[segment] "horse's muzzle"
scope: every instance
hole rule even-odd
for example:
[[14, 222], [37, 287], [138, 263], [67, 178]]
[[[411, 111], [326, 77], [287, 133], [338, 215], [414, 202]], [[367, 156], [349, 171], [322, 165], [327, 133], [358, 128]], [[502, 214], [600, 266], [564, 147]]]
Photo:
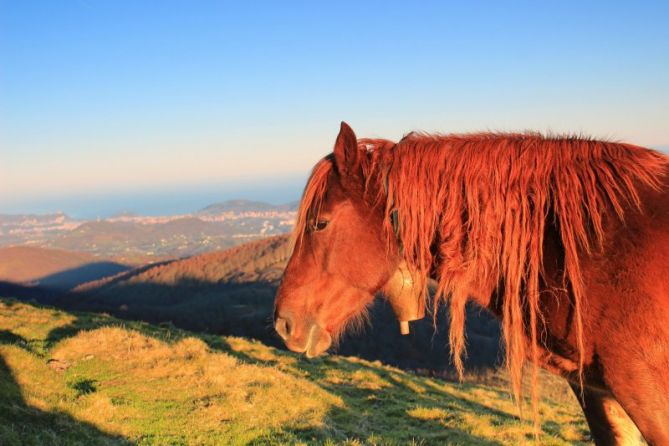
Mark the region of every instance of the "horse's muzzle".
[[332, 339], [329, 333], [323, 328], [314, 322], [307, 324], [303, 327], [298, 326], [289, 317], [277, 317], [275, 324], [275, 329], [281, 337], [288, 348], [292, 351], [305, 354], [309, 359], [325, 352], [332, 345]]

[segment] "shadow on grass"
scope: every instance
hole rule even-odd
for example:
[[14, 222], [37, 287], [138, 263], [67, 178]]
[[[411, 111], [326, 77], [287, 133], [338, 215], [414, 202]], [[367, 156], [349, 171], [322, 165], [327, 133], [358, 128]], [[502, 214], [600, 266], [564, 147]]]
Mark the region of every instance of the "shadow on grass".
[[[91, 330], [112, 326], [119, 326], [137, 331], [146, 336], [171, 344], [188, 337], [200, 338], [214, 352], [225, 353], [245, 363], [266, 367], [279, 367], [281, 371], [302, 379], [307, 379], [343, 401], [343, 407], [331, 407], [322, 426], [315, 426], [304, 429], [285, 426], [274, 429], [271, 433], [254, 441], [253, 444], [288, 444], [295, 441], [322, 443], [328, 440], [342, 441], [357, 439], [365, 442], [371, 440], [385, 444], [401, 443], [406, 444], [414, 439], [420, 444], [434, 444], [455, 443], [490, 446], [502, 443], [477, 437], [466, 432], [456, 426], [449, 426], [450, 417], [436, 420], [417, 419], [408, 413], [417, 407], [440, 407], [453, 412], [470, 411], [490, 416], [505, 422], [516, 419], [511, 415], [443, 393], [432, 387], [421, 384], [421, 393], [406, 385], [402, 372], [331, 357], [308, 361], [291, 353], [275, 350], [271, 351], [276, 360], [262, 360], [248, 352], [236, 348], [224, 338], [212, 335], [182, 331], [171, 326], [156, 326], [140, 322], [120, 321], [105, 315], [81, 313], [73, 313], [77, 318], [68, 325], [54, 329], [47, 335], [46, 346], [47, 350], [59, 342], [75, 335], [83, 330]], [[388, 384], [380, 389], [365, 388], [364, 383], [334, 383], [328, 379], [329, 370], [337, 370], [347, 374], [358, 373], [367, 373]], [[77, 390], [84, 393], [96, 384], [86, 382]], [[291, 365], [280, 364], [282, 358]], [[259, 343], [259, 348], [266, 348]]]
[[[373, 363], [333, 356], [328, 356], [311, 359], [290, 352], [274, 351], [276, 357], [294, 360], [291, 367], [281, 366], [282, 360], [260, 358], [251, 352], [239, 351], [221, 339], [211, 348], [222, 351], [244, 362], [269, 367], [279, 367], [284, 372], [299, 378], [308, 379], [329, 393], [338, 397], [344, 402], [342, 407], [333, 406], [327, 415], [325, 425], [299, 429], [283, 428], [275, 430], [266, 440], [284, 440], [288, 442], [296, 437], [303, 440], [321, 443], [332, 439], [340, 441], [358, 440], [365, 444], [459, 444], [488, 446], [506, 444], [512, 439], [507, 438], [504, 442], [466, 432], [463, 420], [458, 423], [459, 414], [471, 414], [482, 423], [484, 429], [499, 427], [499, 433], [504, 432], [505, 426], [515, 430], [517, 425], [523, 422], [513, 411], [507, 412], [476, 401], [476, 395], [463, 396], [471, 389], [480, 389], [480, 385], [468, 383], [458, 384], [454, 391], [445, 388], [443, 380], [418, 376]], [[541, 432], [550, 437], [561, 438], [561, 425], [553, 421], [547, 421], [541, 425]], [[371, 381], [345, 381], [331, 378], [329, 371], [344, 371], [350, 376], [356, 374]], [[497, 399], [511, 398], [509, 393], [498, 389], [486, 388]], [[517, 437], [519, 442], [531, 442], [534, 437], [528, 430], [527, 437]], [[419, 410], [436, 411], [437, 416], [421, 416]], [[525, 419], [525, 423], [530, 426], [531, 420]], [[375, 381], [384, 384], [374, 386]]]
[[29, 352], [34, 353], [32, 348], [27, 340], [21, 336], [13, 333], [13, 332], [6, 330], [0, 330], [0, 344], [11, 344], [16, 345]]
[[[322, 442], [331, 438], [342, 441], [355, 439], [364, 442], [387, 444], [461, 444], [487, 446], [501, 445], [503, 443], [474, 435], [457, 426], [456, 414], [466, 412], [493, 418], [499, 423], [518, 422], [516, 416], [438, 390], [436, 386], [426, 385], [420, 378], [410, 379], [411, 385], [407, 384], [407, 376], [401, 372], [364, 363], [325, 357], [314, 360], [299, 358], [295, 370], [288, 372], [300, 377], [306, 373], [310, 380], [329, 393], [338, 396], [344, 403], [343, 407], [331, 407], [325, 428], [297, 429], [281, 429], [272, 434], [276, 437], [297, 435], [310, 441]], [[339, 382], [328, 377], [328, 370], [338, 370], [368, 378], [375, 382], [383, 382], [380, 386], [369, 386], [367, 382]], [[443, 415], [430, 420], [410, 415], [417, 409], [441, 409]], [[247, 356], [245, 360], [258, 363], [263, 363]]]
[[[477, 436], [466, 431], [460, 414], [467, 413], [483, 418], [493, 426], [520, 423], [517, 416], [474, 401], [475, 397], [465, 398], [458, 392], [452, 392], [442, 389], [438, 381], [410, 376], [397, 370], [357, 360], [347, 360], [334, 356], [308, 360], [295, 354], [279, 350], [272, 350], [270, 355], [255, 352], [252, 345], [248, 348], [240, 348], [220, 336], [183, 331], [168, 324], [156, 326], [141, 322], [122, 321], [103, 314], [71, 313], [77, 318], [68, 325], [54, 329], [48, 335], [45, 343], [47, 351], [57, 343], [82, 331], [112, 326], [135, 330], [146, 336], [170, 344], [188, 337], [200, 338], [213, 351], [227, 354], [245, 363], [274, 368], [301, 379], [307, 379], [330, 394], [340, 398], [343, 405], [330, 407], [322, 425], [305, 428], [280, 426], [252, 443], [257, 444], [288, 444], [297, 441], [322, 444], [328, 440], [343, 441], [356, 439], [365, 443], [398, 444], [466, 444], [490, 446], [502, 444], [502, 442]], [[13, 334], [0, 334], [0, 338], [16, 343], [27, 345], [26, 341]], [[420, 416], [415, 410], [437, 410], [437, 416]], [[553, 435], [558, 427], [549, 423], [543, 426], [546, 433]], [[86, 392], [96, 383], [85, 383], [79, 391]], [[332, 373], [345, 372], [344, 379], [333, 379]], [[471, 385], [464, 384], [460, 389], [464, 394]], [[259, 343], [258, 348], [263, 351], [266, 347]], [[354, 374], [359, 378], [354, 380], [348, 379]]]
[[[148, 270], [169, 266], [169, 262], [122, 273], [100, 282], [100, 286], [89, 288], [84, 286], [71, 293], [54, 295], [42, 289], [9, 287], [4, 295], [54, 306], [67, 311], [80, 311], [112, 315], [123, 320], [147, 322], [151, 324], [170, 323], [182, 329], [219, 335], [251, 338], [284, 350], [283, 342], [275, 334], [272, 323], [277, 282], [259, 280], [239, 283], [229, 281], [213, 282], [197, 279], [175, 278], [173, 283], [134, 282], [132, 278]], [[448, 350], [448, 332], [449, 318], [445, 310], [438, 313], [436, 329], [430, 317], [412, 323], [410, 336], [400, 334], [395, 316], [385, 299], [376, 299], [369, 311], [371, 323], [364, 328], [364, 333], [346, 334], [336, 348], [338, 354], [380, 361], [407, 370], [428, 370], [437, 373], [449, 373], [453, 371]], [[475, 306], [467, 306], [466, 336], [469, 348], [466, 363], [467, 370], [492, 370], [501, 365], [500, 335], [499, 324], [491, 315]], [[0, 285], [0, 296], [4, 290]]]
[[[310, 440], [323, 441], [331, 436], [341, 440], [354, 439], [373, 442], [407, 444], [413, 442], [420, 444], [461, 444], [486, 446], [501, 445], [502, 443], [471, 434], [457, 425], [456, 415], [465, 412], [475, 413], [479, 416], [491, 416], [502, 422], [516, 421], [515, 417], [488, 407], [423, 387], [423, 393], [417, 393], [415, 387], [411, 388], [404, 384], [404, 380], [395, 373], [359, 364], [342, 367], [343, 363], [338, 363], [336, 367], [347, 369], [352, 372], [367, 372], [390, 384], [381, 388], [370, 388], [352, 383], [330, 383], [323, 373], [315, 373], [310, 376], [321, 388], [341, 398], [344, 403], [344, 407], [333, 407], [327, 415], [328, 421], [334, 425], [332, 429], [313, 429], [307, 434]], [[443, 415], [432, 419], [421, 418], [411, 415], [417, 409], [435, 409], [443, 411]], [[286, 435], [298, 432], [286, 430]]]
[[[127, 445], [134, 444], [124, 438], [104, 432], [92, 425], [78, 420], [65, 413], [56, 411], [44, 411], [30, 405], [25, 401], [22, 391], [4, 358], [0, 354], [0, 442], [3, 446], [44, 445]], [[0, 331], [0, 344], [6, 344], [18, 346], [32, 353], [27, 340], [17, 335], [7, 331]]]

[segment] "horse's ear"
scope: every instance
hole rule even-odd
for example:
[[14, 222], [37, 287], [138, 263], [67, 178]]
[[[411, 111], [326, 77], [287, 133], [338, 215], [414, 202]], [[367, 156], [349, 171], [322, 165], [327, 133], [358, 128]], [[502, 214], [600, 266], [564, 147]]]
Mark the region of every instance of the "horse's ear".
[[354, 184], [359, 182], [361, 174], [361, 161], [362, 154], [358, 147], [357, 138], [355, 134], [349, 125], [342, 121], [340, 131], [335, 142], [334, 153], [336, 167], [342, 181], [344, 183]]

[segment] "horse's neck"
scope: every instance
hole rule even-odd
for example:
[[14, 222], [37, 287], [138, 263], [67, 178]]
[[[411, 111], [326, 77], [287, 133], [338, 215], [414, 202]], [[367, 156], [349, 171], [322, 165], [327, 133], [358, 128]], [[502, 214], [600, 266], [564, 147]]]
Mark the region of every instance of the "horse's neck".
[[[563, 282], [564, 253], [557, 228], [551, 222], [553, 217], [548, 215], [543, 244], [543, 262], [542, 269], [543, 273], [540, 278], [542, 297], [548, 289], [550, 298], [546, 298], [546, 305], [550, 306], [552, 303], [556, 303], [557, 311], [551, 307], [544, 315], [544, 320], [551, 328], [555, 329], [558, 335], [562, 335], [568, 328], [563, 325], [567, 323], [568, 316], [563, 310], [570, 308], [569, 297]], [[470, 285], [470, 299], [493, 314], [499, 319], [503, 319], [503, 305], [504, 287], [503, 280], [496, 282], [491, 279], [477, 278]]]

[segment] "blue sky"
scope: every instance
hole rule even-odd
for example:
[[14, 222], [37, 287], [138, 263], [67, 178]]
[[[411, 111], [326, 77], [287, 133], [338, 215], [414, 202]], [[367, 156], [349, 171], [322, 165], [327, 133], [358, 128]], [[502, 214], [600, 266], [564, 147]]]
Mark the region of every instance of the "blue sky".
[[[340, 120], [347, 120], [360, 135], [396, 138], [413, 129], [447, 132], [529, 129], [586, 133], [661, 148], [669, 147], [669, 2], [450, 2], [341, 2], [65, 1], [0, 0], [0, 178], [0, 213], [63, 209], [73, 213], [112, 212], [112, 207], [157, 213], [183, 211], [233, 196], [285, 201], [297, 198], [310, 166], [331, 148]], [[161, 192], [165, 203], [178, 194], [181, 205], [148, 210]]]

